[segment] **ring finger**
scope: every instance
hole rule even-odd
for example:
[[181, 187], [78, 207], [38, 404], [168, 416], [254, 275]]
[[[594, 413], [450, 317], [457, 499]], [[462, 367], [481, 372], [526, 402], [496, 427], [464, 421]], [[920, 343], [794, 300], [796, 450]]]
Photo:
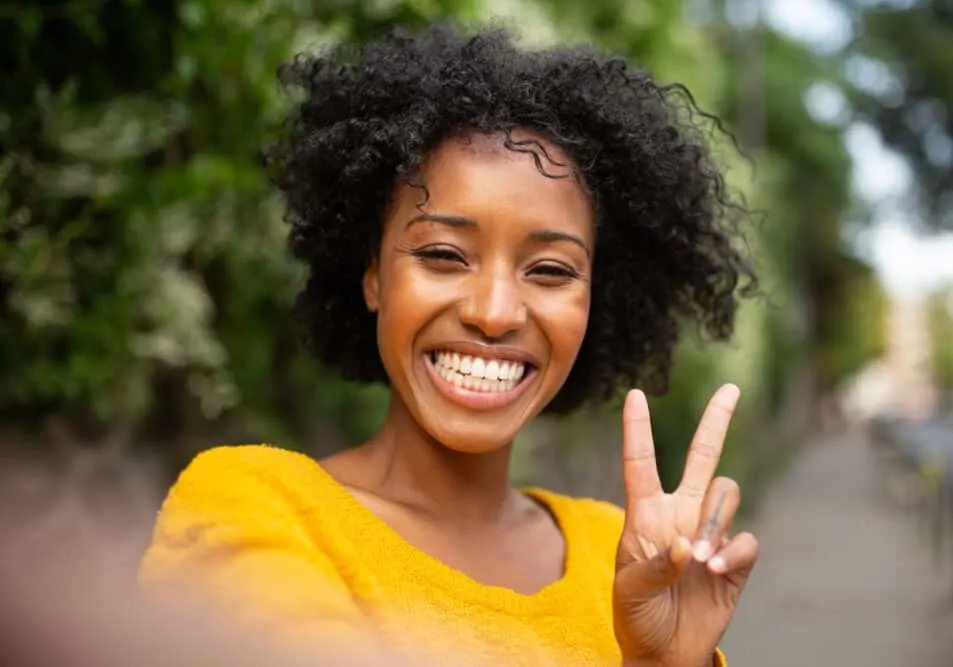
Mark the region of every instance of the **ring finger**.
[[720, 477], [713, 480], [707, 492], [703, 505], [699, 523], [697, 527], [693, 549], [693, 556], [697, 562], [706, 562], [721, 545], [723, 539], [727, 536], [740, 503], [740, 488], [734, 480], [724, 477]]

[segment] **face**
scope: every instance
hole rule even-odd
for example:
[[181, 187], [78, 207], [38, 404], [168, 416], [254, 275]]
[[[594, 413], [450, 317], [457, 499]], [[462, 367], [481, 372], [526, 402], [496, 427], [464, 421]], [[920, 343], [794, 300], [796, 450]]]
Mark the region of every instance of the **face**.
[[[422, 189], [406, 185], [398, 186], [385, 220], [380, 255], [365, 274], [364, 291], [368, 307], [378, 313], [378, 344], [395, 396], [420, 427], [445, 447], [468, 453], [488, 452], [509, 444], [518, 431], [551, 401], [565, 381], [581, 346], [588, 320], [595, 223], [590, 201], [569, 167], [553, 164], [537, 150], [545, 172], [566, 178], [551, 178], [541, 173], [532, 156], [505, 148], [502, 135], [482, 135], [447, 141], [431, 154], [419, 174], [430, 195], [424, 205]], [[552, 160], [568, 166], [569, 160], [558, 148], [531, 133], [512, 131], [513, 141], [529, 139], [541, 143]]]

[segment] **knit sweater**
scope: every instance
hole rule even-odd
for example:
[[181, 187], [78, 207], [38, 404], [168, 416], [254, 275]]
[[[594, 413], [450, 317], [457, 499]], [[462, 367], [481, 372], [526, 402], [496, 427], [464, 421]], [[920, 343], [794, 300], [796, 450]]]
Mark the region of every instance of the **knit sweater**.
[[141, 581], [151, 589], [175, 589], [182, 575], [198, 575], [202, 590], [230, 603], [231, 607], [288, 632], [355, 640], [359, 645], [371, 631], [389, 645], [447, 665], [549, 665], [618, 667], [622, 658], [614, 636], [611, 603], [615, 555], [624, 515], [618, 507], [600, 501], [570, 498], [534, 488], [524, 491], [549, 509], [564, 534], [566, 549], [564, 576], [536, 593], [524, 595], [502, 587], [483, 585], [414, 547], [358, 501], [314, 460], [297, 453], [266, 446], [219, 447], [202, 453], [185, 469], [162, 506], [152, 542], [140, 569]]

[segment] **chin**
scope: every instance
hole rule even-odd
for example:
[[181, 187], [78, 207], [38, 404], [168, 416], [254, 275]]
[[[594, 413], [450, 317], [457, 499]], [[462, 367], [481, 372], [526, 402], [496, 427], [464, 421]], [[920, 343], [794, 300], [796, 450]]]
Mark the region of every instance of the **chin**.
[[447, 449], [460, 454], [478, 455], [489, 454], [500, 451], [506, 448], [512, 443], [518, 432], [519, 428], [501, 424], [494, 424], [494, 420], [485, 416], [477, 423], [473, 423], [468, 420], [446, 424], [423, 424], [426, 431], [438, 442]]

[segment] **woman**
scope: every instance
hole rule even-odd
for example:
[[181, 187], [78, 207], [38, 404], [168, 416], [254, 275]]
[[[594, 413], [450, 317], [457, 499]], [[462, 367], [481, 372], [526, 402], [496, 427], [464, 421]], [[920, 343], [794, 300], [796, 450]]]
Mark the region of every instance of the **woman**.
[[678, 491], [664, 494], [656, 470], [647, 403], [641, 390], [628, 392], [623, 413], [626, 508], [508, 486], [508, 466], [513, 438], [532, 418], [610, 399], [621, 386], [664, 387], [679, 326], [692, 318], [717, 338], [730, 335], [739, 284], [754, 277], [735, 245], [740, 208], [729, 198], [692, 119], [702, 117], [682, 87], [662, 87], [622, 63], [582, 49], [522, 52], [499, 30], [468, 37], [440, 25], [415, 34], [400, 33], [360, 48], [301, 58], [284, 69], [284, 79], [305, 94], [268, 161], [287, 203], [293, 253], [310, 267], [298, 304], [318, 360], [352, 380], [389, 382], [392, 397], [384, 426], [370, 442], [318, 462], [267, 446], [216, 448], [197, 457], [169, 494], [142, 572], [149, 585], [171, 588], [171, 577], [188, 572], [239, 608], [302, 634], [362, 639], [370, 632], [388, 644], [468, 664], [654, 665], [696, 667], [722, 663], [717, 647], [758, 554], [752, 535], [728, 535], [740, 495], [735, 482], [713, 478], [739, 390], [727, 384], [715, 394], [700, 423]]

